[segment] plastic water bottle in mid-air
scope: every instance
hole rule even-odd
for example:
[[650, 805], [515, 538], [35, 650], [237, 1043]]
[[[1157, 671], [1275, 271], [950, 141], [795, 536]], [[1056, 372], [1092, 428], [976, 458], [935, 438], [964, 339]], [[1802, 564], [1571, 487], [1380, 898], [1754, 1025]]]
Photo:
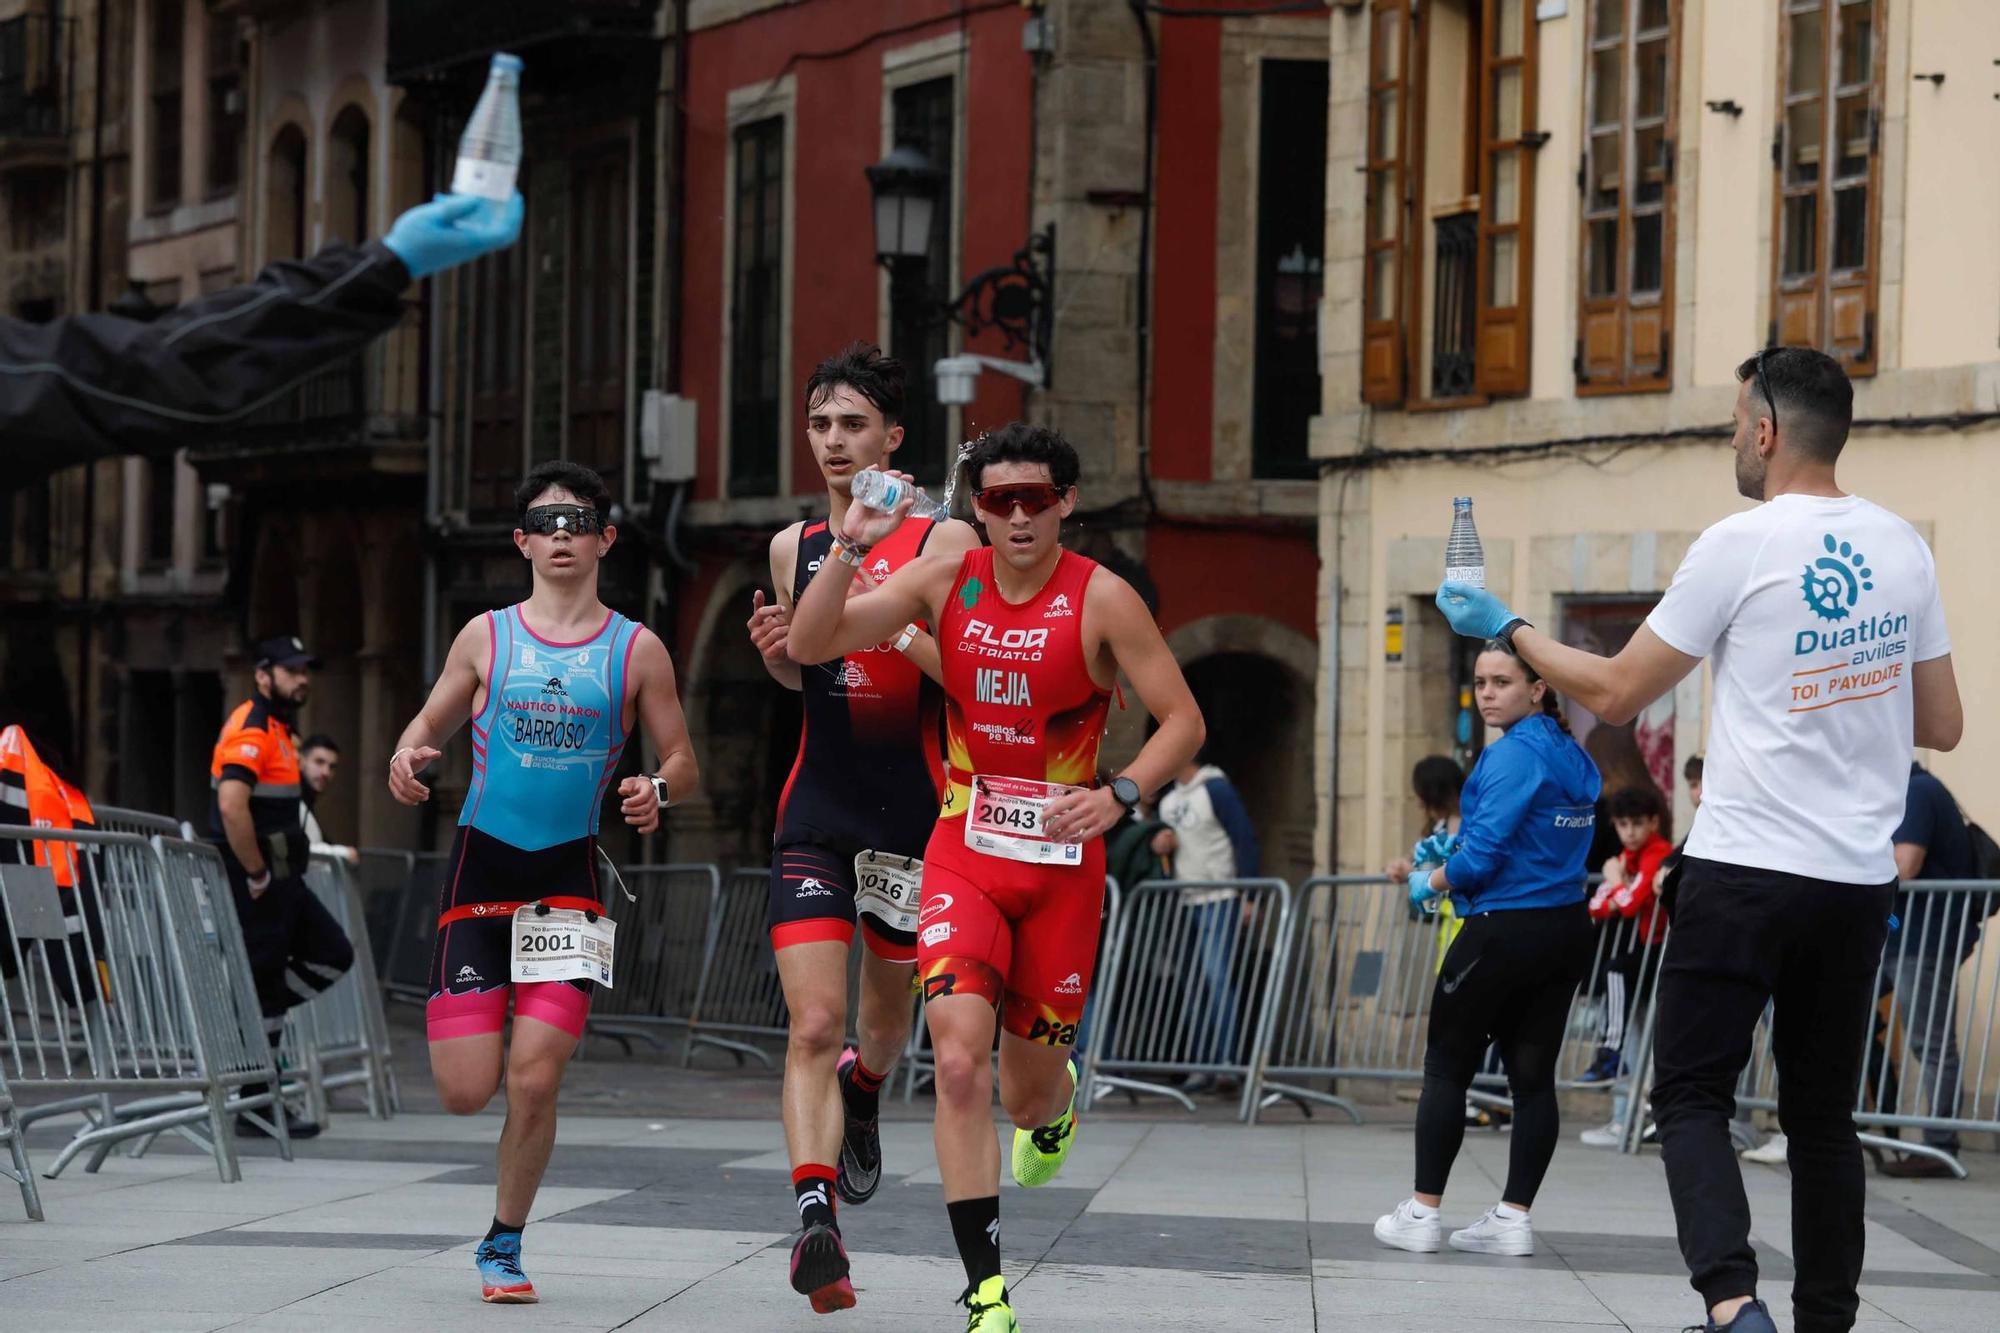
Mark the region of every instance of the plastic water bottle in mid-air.
[[1485, 572], [1483, 551], [1473, 520], [1471, 498], [1461, 496], [1453, 500], [1453, 519], [1447, 543], [1445, 580], [1485, 588]]
[[[893, 509], [904, 497], [905, 483], [879, 470], [867, 469], [856, 473], [852, 479], [850, 493], [853, 500], [869, 507], [886, 511]], [[940, 520], [950, 517], [949, 509], [920, 488], [915, 488], [916, 500], [910, 513], [921, 518]]]
[[519, 57], [503, 52], [492, 56], [488, 79], [462, 136], [451, 188], [453, 194], [475, 196], [503, 203], [514, 194], [523, 145], [519, 99], [520, 76], [523, 66]]

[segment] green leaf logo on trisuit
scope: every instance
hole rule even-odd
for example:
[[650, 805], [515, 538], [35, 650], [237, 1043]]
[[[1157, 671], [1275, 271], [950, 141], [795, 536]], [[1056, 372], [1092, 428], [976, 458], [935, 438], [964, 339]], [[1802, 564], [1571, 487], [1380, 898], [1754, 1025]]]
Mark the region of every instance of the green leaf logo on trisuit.
[[975, 576], [967, 579], [960, 589], [959, 595], [963, 608], [967, 611], [971, 611], [975, 606], [984, 590], [984, 584]]

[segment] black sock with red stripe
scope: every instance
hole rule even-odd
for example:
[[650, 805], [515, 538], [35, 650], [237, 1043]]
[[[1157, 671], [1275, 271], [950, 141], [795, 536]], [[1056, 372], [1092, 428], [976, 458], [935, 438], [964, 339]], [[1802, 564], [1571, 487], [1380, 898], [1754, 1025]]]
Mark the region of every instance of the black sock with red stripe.
[[808, 1229], [816, 1225], [826, 1225], [838, 1230], [834, 1201], [835, 1168], [820, 1164], [806, 1164], [795, 1168], [792, 1173], [797, 1205], [802, 1228]]
[[879, 1095], [888, 1075], [874, 1073], [868, 1069], [857, 1051], [855, 1059], [848, 1067], [847, 1075], [841, 1084], [844, 1104], [849, 1117], [860, 1120], [876, 1119], [879, 1111]]

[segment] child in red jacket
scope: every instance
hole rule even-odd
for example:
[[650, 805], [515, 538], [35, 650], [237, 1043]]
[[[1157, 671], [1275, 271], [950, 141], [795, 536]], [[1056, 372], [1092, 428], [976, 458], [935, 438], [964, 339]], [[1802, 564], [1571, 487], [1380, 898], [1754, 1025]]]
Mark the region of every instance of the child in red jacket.
[[1621, 788], [1610, 796], [1607, 807], [1623, 849], [1602, 866], [1603, 881], [1588, 904], [1591, 917], [1599, 922], [1613, 922], [1613, 939], [1605, 966], [1605, 1005], [1602, 1044], [1591, 1067], [1581, 1081], [1604, 1081], [1618, 1078], [1622, 1071], [1622, 1049], [1630, 1020], [1637, 1017], [1636, 999], [1642, 994], [1641, 973], [1650, 979], [1657, 967], [1649, 964], [1666, 932], [1666, 921], [1656, 898], [1656, 876], [1673, 847], [1661, 833], [1666, 808], [1660, 792], [1649, 786]]

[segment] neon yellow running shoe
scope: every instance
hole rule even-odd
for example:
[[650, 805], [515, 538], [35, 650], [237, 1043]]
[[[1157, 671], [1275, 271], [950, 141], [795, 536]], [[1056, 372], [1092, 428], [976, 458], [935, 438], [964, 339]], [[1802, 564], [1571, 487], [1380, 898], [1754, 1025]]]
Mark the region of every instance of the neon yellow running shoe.
[[1012, 1167], [1014, 1177], [1020, 1186], [1032, 1188], [1047, 1184], [1060, 1172], [1077, 1137], [1077, 1120], [1074, 1104], [1079, 1071], [1073, 1059], [1067, 1064], [1072, 1086], [1070, 1102], [1063, 1113], [1053, 1123], [1030, 1130], [1016, 1129], [1013, 1138]]
[[976, 1289], [969, 1287], [960, 1299], [969, 1309], [965, 1333], [1020, 1333], [1020, 1326], [1006, 1299], [1006, 1291], [1003, 1278], [997, 1275], [986, 1279]]

